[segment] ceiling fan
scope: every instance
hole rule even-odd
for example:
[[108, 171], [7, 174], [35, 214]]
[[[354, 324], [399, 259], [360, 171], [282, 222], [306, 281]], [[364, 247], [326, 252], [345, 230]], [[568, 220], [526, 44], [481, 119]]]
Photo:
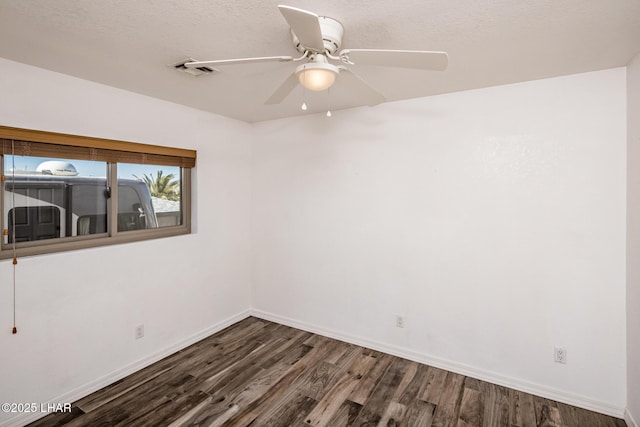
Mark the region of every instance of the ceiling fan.
[[[341, 23], [332, 18], [320, 16], [312, 12], [284, 5], [277, 5], [291, 29], [294, 46], [302, 55], [296, 58], [289, 56], [277, 56], [188, 62], [183, 65], [188, 68], [194, 68], [266, 62], [304, 62], [297, 66], [295, 70], [275, 91], [266, 101], [266, 105], [280, 104], [299, 83], [305, 88], [314, 91], [322, 91], [332, 86], [339, 75], [342, 80], [349, 80], [348, 84], [359, 85], [365, 89], [366, 97], [363, 101], [368, 105], [375, 105], [385, 101], [384, 96], [372, 88], [361, 78], [343, 64], [371, 65], [441, 71], [447, 68], [448, 58], [446, 52], [426, 51], [366, 49], [346, 49], [340, 50], [344, 29]], [[342, 63], [335, 66], [331, 61]]]

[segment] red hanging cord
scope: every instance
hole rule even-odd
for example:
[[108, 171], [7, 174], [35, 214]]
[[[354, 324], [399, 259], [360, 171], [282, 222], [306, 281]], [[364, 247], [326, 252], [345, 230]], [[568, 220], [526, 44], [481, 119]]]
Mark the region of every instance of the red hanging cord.
[[[16, 268], [18, 261], [16, 251], [16, 240], [15, 225], [16, 217], [15, 212], [13, 213], [11, 226], [13, 231], [12, 236], [13, 263], [13, 275], [12, 279], [13, 291], [13, 323], [12, 334], [17, 334], [16, 319]], [[12, 157], [12, 209], [15, 209], [15, 143], [13, 139], [11, 143]]]
[[[16, 265], [18, 264], [18, 260], [15, 256], [13, 259], [13, 323], [12, 334], [17, 334], [16, 319], [16, 285], [15, 287], [16, 282], [15, 277], [16, 279]], [[14, 228], [14, 236], [15, 234], [15, 226]]]

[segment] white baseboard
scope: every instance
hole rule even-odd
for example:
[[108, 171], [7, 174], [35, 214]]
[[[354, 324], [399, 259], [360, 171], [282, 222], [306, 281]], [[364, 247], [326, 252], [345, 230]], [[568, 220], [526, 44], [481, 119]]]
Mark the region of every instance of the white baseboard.
[[271, 313], [253, 308], [251, 315], [258, 318], [271, 321], [357, 345], [384, 352], [396, 356], [492, 383], [550, 399], [600, 413], [620, 418], [625, 417], [625, 408], [619, 407], [561, 390], [502, 375], [445, 359], [415, 352], [409, 349], [343, 333]]
[[624, 419], [628, 427], [640, 427], [640, 426], [632, 416], [628, 409], [624, 411]]
[[[74, 402], [96, 391], [152, 364], [203, 339], [219, 331], [250, 316], [252, 310], [246, 310], [240, 313], [223, 320], [176, 343], [97, 379], [74, 389], [69, 392], [51, 399], [49, 402]], [[47, 415], [46, 413], [24, 413], [0, 423], [0, 427], [20, 427], [32, 422]]]

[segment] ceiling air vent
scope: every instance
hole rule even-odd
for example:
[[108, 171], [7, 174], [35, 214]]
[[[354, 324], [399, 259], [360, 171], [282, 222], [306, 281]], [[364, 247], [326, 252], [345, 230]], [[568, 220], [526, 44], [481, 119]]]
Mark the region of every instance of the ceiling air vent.
[[169, 65], [177, 70], [183, 72], [187, 73], [194, 76], [199, 76], [216, 72], [220, 71], [219, 70], [209, 67], [204, 66], [200, 67], [192, 68], [188, 68], [184, 65], [189, 62], [196, 62], [197, 60], [191, 58], [187, 58], [179, 62], [171, 65]]

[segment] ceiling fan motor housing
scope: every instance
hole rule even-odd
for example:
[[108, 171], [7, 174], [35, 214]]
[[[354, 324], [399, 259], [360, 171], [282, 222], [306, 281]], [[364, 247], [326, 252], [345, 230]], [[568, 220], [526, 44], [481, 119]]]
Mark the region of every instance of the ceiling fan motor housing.
[[[328, 52], [329, 54], [333, 54], [339, 50], [342, 44], [342, 39], [344, 32], [344, 28], [340, 22], [332, 18], [322, 16], [318, 17], [325, 50], [324, 52], [314, 52], [317, 53], [321, 53]], [[291, 31], [294, 45], [300, 53], [304, 53], [308, 51], [315, 51], [311, 49], [301, 44], [301, 43], [293, 31]]]

